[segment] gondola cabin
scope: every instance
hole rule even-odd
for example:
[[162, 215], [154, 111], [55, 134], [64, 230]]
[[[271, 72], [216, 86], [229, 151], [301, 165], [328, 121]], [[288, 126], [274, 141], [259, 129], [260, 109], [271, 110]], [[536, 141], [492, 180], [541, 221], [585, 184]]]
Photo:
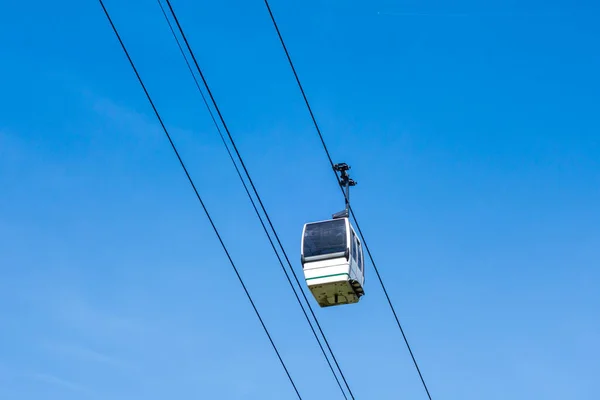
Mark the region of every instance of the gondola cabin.
[[325, 307], [346, 304], [357, 303], [364, 294], [364, 258], [361, 243], [347, 217], [304, 224], [301, 248], [301, 260], [307, 285], [320, 306]]

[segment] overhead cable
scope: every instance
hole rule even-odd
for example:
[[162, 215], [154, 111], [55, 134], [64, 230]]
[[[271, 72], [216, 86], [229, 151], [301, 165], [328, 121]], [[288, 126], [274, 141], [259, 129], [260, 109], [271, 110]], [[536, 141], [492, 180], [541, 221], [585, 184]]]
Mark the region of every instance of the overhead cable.
[[165, 133], [178, 160], [185, 173], [187, 178], [211, 225], [241, 285], [265, 332], [298, 398], [301, 400], [302, 398], [270, 334], [247, 288], [218, 231], [187, 169], [156, 107], [141, 77], [114, 24], [104, 4], [103, 0], [99, 0], [101, 6], [126, 56], [162, 128]]
[[[297, 73], [274, 16], [270, 6], [268, 0], [263, 0], [267, 9], [284, 51], [295, 78], [320, 139], [324, 150], [330, 163], [337, 182], [339, 183], [339, 179], [337, 174], [334, 169], [334, 164], [322, 134]], [[408, 349], [413, 362], [429, 399], [432, 399], [430, 393], [403, 329], [397, 314], [389, 296], [380, 274], [359, 224], [354, 212], [351, 206], [348, 207], [355, 222], [358, 231], [363, 241], [364, 246], [367, 252], [373, 266], [386, 298], [405, 343]], [[344, 189], [340, 186], [342, 193], [348, 202]]]
[[[256, 188], [244, 163], [240, 153], [222, 115], [189, 42], [174, 10], [169, 0], [165, 1], [189, 52], [222, 124], [233, 146], [235, 152], [243, 168], [248, 180], [272, 231], [288, 265], [290, 271], [295, 280], [300, 292], [301, 292], [326, 346], [327, 347], [343, 381], [346, 388], [352, 399], [355, 398], [343, 372], [312, 308], [293, 269], [292, 265]], [[345, 392], [312, 324], [300, 299], [292, 283], [277, 249], [274, 244], [269, 232], [242, 176], [217, 122], [207, 101], [185, 53], [160, 0], [158, 0], [160, 7], [187, 65], [214, 123], [225, 146], [232, 162], [265, 232], [298, 302], [326, 360], [343, 395], [347, 399]]]

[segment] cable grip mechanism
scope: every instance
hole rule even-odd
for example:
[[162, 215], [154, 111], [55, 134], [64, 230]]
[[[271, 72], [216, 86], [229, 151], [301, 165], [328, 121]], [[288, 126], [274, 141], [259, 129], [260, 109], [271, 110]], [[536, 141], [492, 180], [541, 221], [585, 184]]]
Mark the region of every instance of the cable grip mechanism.
[[338, 163], [333, 166], [334, 171], [336, 171], [336, 175], [339, 171], [339, 183], [345, 190], [345, 209], [332, 215], [334, 219], [343, 218], [347, 218], [349, 215], [349, 195], [351, 186], [356, 186], [357, 182], [350, 178], [347, 172], [351, 167], [345, 163]]

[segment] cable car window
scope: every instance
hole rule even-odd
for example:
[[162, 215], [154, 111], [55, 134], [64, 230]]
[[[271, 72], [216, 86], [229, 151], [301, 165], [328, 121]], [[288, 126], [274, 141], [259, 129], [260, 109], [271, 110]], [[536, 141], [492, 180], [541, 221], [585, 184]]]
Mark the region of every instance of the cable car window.
[[363, 269], [363, 256], [362, 249], [359, 243], [358, 250], [358, 266], [360, 271], [364, 270]]
[[353, 231], [352, 234], [352, 258], [356, 261], [358, 261], [357, 252], [357, 241]]
[[304, 240], [303, 253], [304, 257], [316, 256], [336, 253], [345, 252], [347, 248], [346, 228], [345, 219], [334, 220], [316, 223], [306, 225], [304, 236]]

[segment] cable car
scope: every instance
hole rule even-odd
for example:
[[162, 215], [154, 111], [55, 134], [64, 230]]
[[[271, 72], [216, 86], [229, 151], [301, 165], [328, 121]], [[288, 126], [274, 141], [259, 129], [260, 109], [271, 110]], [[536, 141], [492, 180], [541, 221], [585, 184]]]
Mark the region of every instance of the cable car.
[[357, 303], [360, 297], [364, 295], [364, 258], [361, 243], [347, 217], [333, 219], [305, 224], [303, 230], [301, 257], [305, 279], [311, 292], [321, 307]]
[[355, 181], [350, 179], [346, 171], [351, 168], [345, 163], [334, 164], [334, 170], [341, 173], [340, 185], [344, 187], [346, 208], [342, 211], [334, 214], [330, 220], [306, 223], [303, 229], [301, 247], [301, 261], [306, 282], [317, 303], [322, 307], [356, 303], [364, 294], [364, 258], [361, 243], [349, 220], [349, 188], [356, 185]]

